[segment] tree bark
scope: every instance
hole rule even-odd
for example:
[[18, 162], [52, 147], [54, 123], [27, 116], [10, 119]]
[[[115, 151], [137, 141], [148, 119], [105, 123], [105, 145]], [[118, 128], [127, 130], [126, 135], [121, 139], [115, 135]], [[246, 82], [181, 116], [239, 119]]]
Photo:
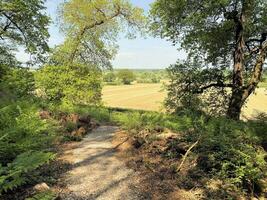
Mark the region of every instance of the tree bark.
[[242, 99], [243, 93], [243, 86], [244, 82], [243, 79], [244, 59], [244, 51], [245, 43], [243, 34], [243, 30], [244, 16], [241, 14], [240, 18], [236, 18], [235, 21], [237, 26], [236, 27], [236, 47], [234, 53], [234, 62], [233, 71], [232, 88], [232, 92], [228, 108], [227, 115], [229, 118], [237, 120], [240, 118], [241, 110], [244, 103]]
[[266, 37], [262, 36], [261, 42], [259, 46], [258, 51], [256, 62], [251, 73], [251, 78], [248, 84], [244, 85], [243, 77], [244, 63], [244, 51], [245, 43], [244, 39], [243, 32], [244, 27], [243, 26], [245, 19], [242, 14], [239, 19], [236, 19], [237, 28], [236, 29], [236, 48], [234, 54], [234, 67], [233, 71], [232, 90], [232, 94], [230, 100], [228, 109], [227, 114], [228, 117], [235, 120], [239, 120], [241, 112], [242, 107], [245, 103], [248, 98], [255, 90], [257, 86], [260, 81], [262, 75], [264, 62], [267, 56], [267, 46]]
[[264, 62], [267, 56], [267, 42], [264, 46], [260, 47], [258, 56], [252, 72], [251, 78], [247, 86], [244, 86], [240, 88], [235, 85], [234, 86], [232, 90], [232, 94], [227, 114], [228, 117], [232, 119], [238, 120], [240, 117], [242, 107], [248, 98], [255, 90], [257, 86], [261, 79], [263, 68]]

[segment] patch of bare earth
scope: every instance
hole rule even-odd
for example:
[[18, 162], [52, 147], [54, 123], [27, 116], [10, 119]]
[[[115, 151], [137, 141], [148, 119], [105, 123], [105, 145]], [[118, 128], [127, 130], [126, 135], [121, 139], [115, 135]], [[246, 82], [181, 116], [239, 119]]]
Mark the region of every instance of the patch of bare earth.
[[61, 198], [67, 200], [89, 200], [93, 199], [102, 200], [134, 200], [149, 199], [142, 194], [138, 189], [139, 181], [138, 174], [134, 172], [134, 170], [127, 168], [123, 161], [122, 161], [115, 156], [116, 152], [116, 148], [123, 144], [125, 141], [120, 144], [115, 145], [111, 142], [114, 135], [118, 130], [118, 127], [108, 126], [101, 126], [86, 136], [82, 141], [77, 143], [63, 153], [62, 159], [72, 163], [72, 169], [68, 172], [64, 178], [65, 188], [61, 193]]
[[[160, 152], [164, 147], [165, 149], [166, 140], [164, 139], [152, 142], [149, 146], [144, 138], [148, 138], [150, 135], [143, 135], [143, 137], [135, 137], [129, 136], [129, 133], [123, 132], [119, 132], [114, 138], [113, 142], [115, 145], [120, 143], [122, 141], [127, 141], [118, 147], [118, 157], [126, 162], [128, 167], [139, 172], [139, 191], [147, 196], [147, 199], [160, 200], [168, 200], [189, 199], [180, 195], [181, 193], [177, 186], [175, 178], [176, 175], [173, 169], [172, 165], [177, 163], [176, 161], [163, 159]], [[173, 134], [166, 133], [164, 136], [168, 137]]]
[[[148, 199], [157, 200], [192, 200], [207, 199], [211, 200], [224, 199], [229, 199], [223, 195], [225, 195], [225, 189], [221, 181], [211, 179], [201, 170], [197, 166], [197, 156], [190, 152], [184, 163], [182, 161], [186, 153], [192, 145], [184, 142], [179, 142], [182, 137], [181, 133], [173, 133], [168, 130], [155, 130], [153, 131], [142, 131], [134, 136], [130, 136], [129, 133], [123, 132], [116, 134], [113, 143], [118, 145], [121, 141], [125, 141], [118, 149], [120, 150], [118, 155], [122, 160], [126, 161], [128, 167], [139, 172], [139, 191], [144, 194], [147, 194]], [[233, 199], [241, 199], [238, 194], [232, 194]], [[183, 163], [179, 171], [176, 170]]]

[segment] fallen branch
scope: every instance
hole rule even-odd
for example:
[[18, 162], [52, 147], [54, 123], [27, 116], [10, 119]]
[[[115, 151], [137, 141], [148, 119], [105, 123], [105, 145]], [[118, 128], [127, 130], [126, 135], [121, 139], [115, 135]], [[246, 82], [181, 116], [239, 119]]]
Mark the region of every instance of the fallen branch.
[[193, 148], [198, 144], [200, 139], [198, 139], [192, 146], [191, 145], [189, 149], [188, 149], [183, 157], [181, 164], [179, 166], [176, 171], [179, 172], [181, 169], [187, 157]]

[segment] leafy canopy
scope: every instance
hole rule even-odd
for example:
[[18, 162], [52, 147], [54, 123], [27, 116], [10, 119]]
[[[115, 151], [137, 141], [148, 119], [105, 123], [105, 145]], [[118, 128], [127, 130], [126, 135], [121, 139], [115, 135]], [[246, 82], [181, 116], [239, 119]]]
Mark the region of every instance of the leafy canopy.
[[53, 58], [54, 62], [61, 62], [69, 64], [74, 63], [87, 63], [90, 65], [94, 65], [100, 68], [106, 68], [111, 67], [110, 61], [115, 55], [117, 46], [116, 44], [116, 40], [120, 32], [127, 29], [128, 36], [132, 36], [135, 32], [143, 27], [144, 18], [142, 9], [132, 6], [128, 0], [71, 0], [62, 4], [60, 10], [61, 28], [66, 37], [65, 43], [55, 49], [55, 54]]
[[235, 34], [236, 26], [235, 21], [242, 11], [241, 8], [245, 9], [246, 19], [244, 23], [245, 38], [246, 42], [253, 38], [261, 38], [262, 34], [267, 32], [267, 2], [264, 0], [248, 0], [244, 1], [240, 0], [235, 1], [231, 0], [218, 0], [214, 1], [206, 0], [201, 1], [197, 0], [190, 1], [188, 0], [158, 0], [152, 5], [151, 14], [153, 22], [151, 27], [155, 34], [159, 33], [159, 35], [170, 40], [175, 43], [181, 43], [181, 46], [186, 49], [190, 53], [202, 53], [207, 62], [211, 63], [215, 66], [222, 65], [229, 67], [233, 57], [233, 53], [235, 46]]
[[101, 100], [101, 88], [102, 90], [101, 81], [101, 73], [93, 67], [91, 67], [84, 65], [78, 65], [72, 66], [67, 65], [63, 66], [45, 66], [38, 70], [35, 75], [37, 87], [39, 88], [39, 95], [44, 95], [44, 97], [51, 101], [59, 101], [64, 100], [74, 104], [99, 104]]
[[24, 46], [27, 52], [31, 54], [36, 56], [35, 58], [43, 61], [43, 55], [48, 51], [48, 47], [47, 42], [49, 36], [48, 29], [49, 19], [44, 12], [44, 0], [26, 0], [28, 1], [20, 0], [0, 0], [0, 56], [0, 63], [10, 63], [9, 59], [15, 59], [11, 51], [16, 49], [15, 43], [20, 46]]
[[[188, 54], [188, 60], [185, 62], [180, 62], [170, 67], [173, 79], [169, 95], [169, 101], [175, 100], [179, 103], [183, 96], [196, 96], [207, 97], [214, 100], [214, 95], [218, 101], [209, 102], [209, 100], [203, 103], [212, 103], [220, 102], [228, 105], [228, 109], [227, 114], [231, 117], [238, 119], [242, 108], [248, 97], [255, 89], [261, 79], [262, 72], [267, 50], [267, 1], [263, 0], [218, 0], [214, 1], [206, 0], [201, 1], [199, 0], [157, 0], [153, 5], [150, 13], [151, 17], [151, 28], [154, 33], [173, 42], [175, 44], [180, 44], [182, 48], [186, 50]], [[214, 106], [222, 109], [222, 104], [219, 104]], [[232, 88], [230, 93], [227, 88]]]

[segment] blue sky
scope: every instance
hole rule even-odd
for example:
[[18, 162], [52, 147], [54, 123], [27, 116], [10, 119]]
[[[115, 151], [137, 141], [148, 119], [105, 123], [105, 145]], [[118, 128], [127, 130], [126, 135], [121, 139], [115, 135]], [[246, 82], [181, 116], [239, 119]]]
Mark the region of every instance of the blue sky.
[[[159, 38], [155, 38], [147, 36], [146, 38], [142, 38], [138, 36], [136, 39], [131, 40], [121, 37], [118, 41], [119, 48], [116, 57], [112, 62], [114, 68], [144, 68], [148, 69], [155, 68], [163, 68], [167, 67], [171, 64], [176, 63], [177, 59], [181, 59], [185, 58], [185, 53], [177, 51], [177, 47], [173, 47], [171, 43]], [[59, 29], [56, 23], [57, 13], [57, 8], [60, 3], [65, 0], [47, 0], [46, 4], [47, 10], [48, 15], [52, 18], [53, 23], [50, 25], [49, 30], [50, 34], [49, 45], [52, 47], [63, 42], [64, 38], [62, 34], [60, 34]], [[134, 5], [141, 7], [147, 12], [150, 6], [149, 5], [155, 0], [131, 0]], [[26, 61], [29, 57], [21, 49], [17, 54], [19, 60]]]

